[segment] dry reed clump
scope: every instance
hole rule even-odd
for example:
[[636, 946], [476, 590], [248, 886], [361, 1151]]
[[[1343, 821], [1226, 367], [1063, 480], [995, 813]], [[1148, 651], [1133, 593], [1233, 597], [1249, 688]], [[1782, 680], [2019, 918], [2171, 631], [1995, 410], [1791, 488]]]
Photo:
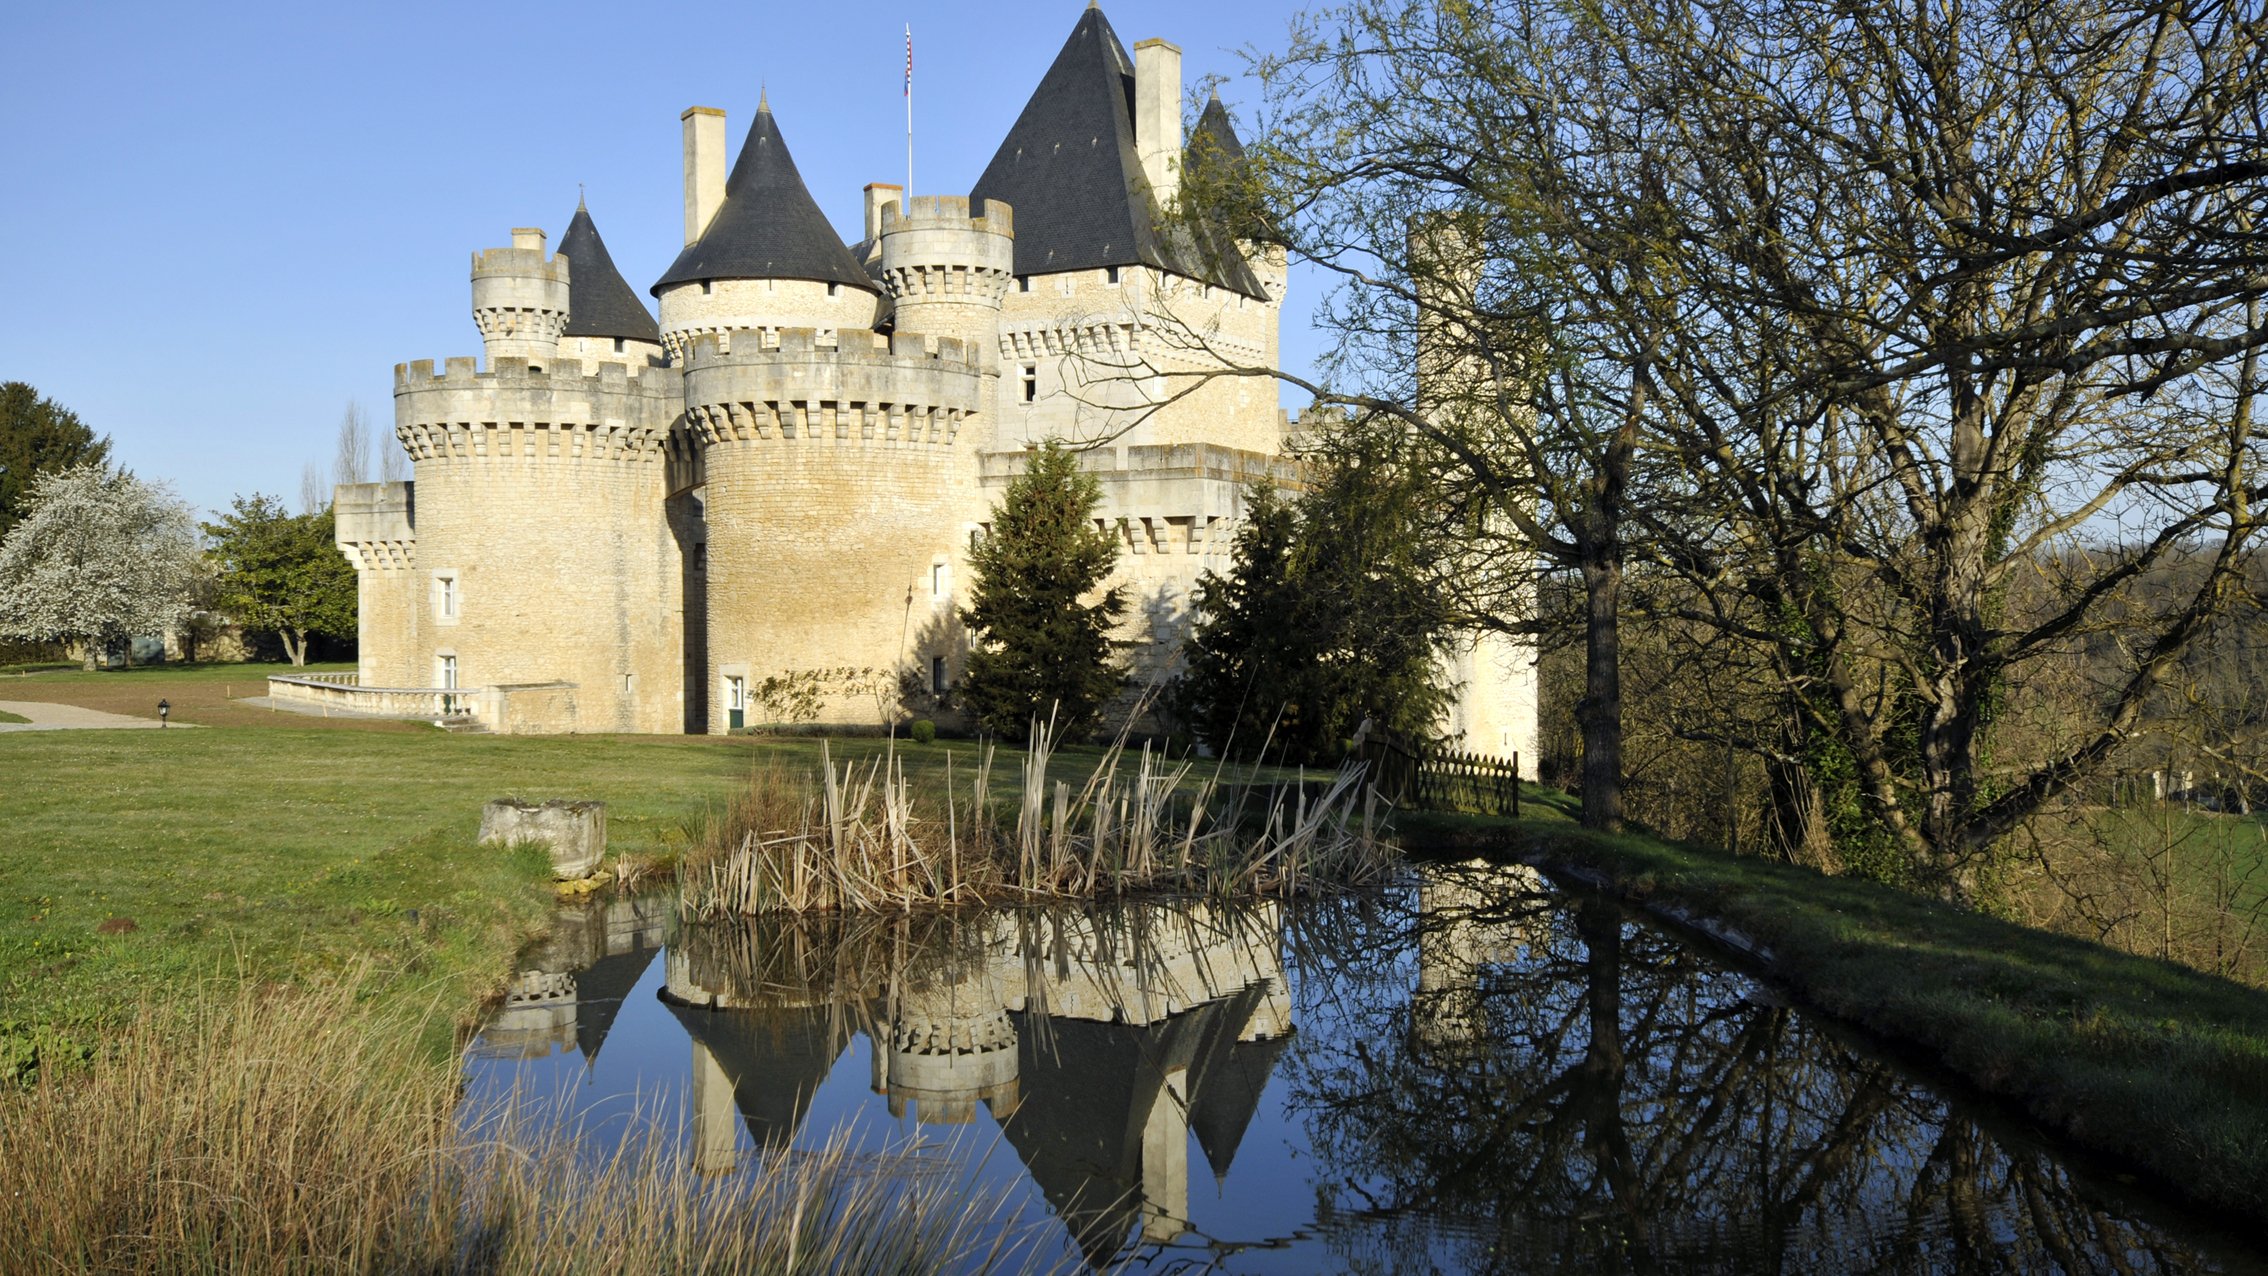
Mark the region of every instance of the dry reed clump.
[[1304, 783], [1280, 788], [1263, 802], [1260, 785], [1223, 786], [1219, 772], [1194, 780], [1190, 761], [1163, 762], [1146, 748], [1130, 755], [1123, 740], [1108, 750], [1079, 789], [1047, 776], [1054, 745], [1049, 731], [1035, 723], [1014, 795], [993, 792], [993, 749], [980, 747], [974, 768], [956, 776], [950, 754], [938, 795], [911, 784], [893, 746], [868, 762], [837, 765], [823, 746], [819, 775], [794, 777], [776, 767], [756, 774], [705, 839], [709, 854], [680, 872], [681, 904], [694, 915], [910, 908], [917, 905], [996, 904], [1169, 892], [1223, 898], [1286, 896], [1377, 881], [1391, 869], [1394, 851], [1377, 834], [1377, 800], [1357, 765], [1342, 769], [1318, 795]]
[[1009, 1228], [996, 1206], [964, 1201], [933, 1163], [914, 1156], [857, 1157], [839, 1142], [817, 1151], [771, 1150], [730, 1176], [702, 1177], [665, 1125], [603, 1157], [577, 1145], [574, 1134], [507, 1109], [462, 1122], [455, 1076], [418, 1054], [416, 1024], [372, 1017], [350, 988], [274, 994], [248, 989], [179, 1009], [148, 1009], [89, 1067], [0, 1098], [0, 1263], [10, 1272], [280, 1273], [313, 1271], [520, 1272], [865, 1272], [1030, 1270], [1029, 1236]]

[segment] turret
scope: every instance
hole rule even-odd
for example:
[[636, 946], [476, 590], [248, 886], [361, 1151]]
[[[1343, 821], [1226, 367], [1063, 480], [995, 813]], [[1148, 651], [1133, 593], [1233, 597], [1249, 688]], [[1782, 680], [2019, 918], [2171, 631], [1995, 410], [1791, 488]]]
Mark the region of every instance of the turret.
[[1007, 204], [996, 201], [974, 201], [960, 197], [922, 197], [910, 201], [910, 211], [895, 201], [879, 207], [882, 274], [895, 300], [895, 325], [897, 333], [960, 339], [973, 352], [983, 372], [996, 372], [998, 360], [997, 328], [1003, 299], [1013, 280], [1014, 248], [1013, 213]]
[[557, 259], [574, 264], [569, 316], [561, 340], [561, 356], [593, 363], [616, 361], [635, 367], [648, 365], [663, 356], [659, 330], [653, 317], [618, 271], [587, 209], [580, 201], [559, 246]]
[[767, 102], [762, 103], [712, 212], [707, 205], [714, 196], [715, 134], [722, 120], [707, 128], [710, 116], [689, 116], [686, 132], [687, 229], [701, 228], [651, 290], [660, 303], [662, 340], [672, 358], [682, 360], [692, 336], [754, 329], [769, 336], [782, 327], [871, 329], [880, 316], [881, 290], [826, 219], [801, 178]]
[[539, 228], [514, 228], [511, 247], [482, 250], [472, 258], [471, 279], [473, 313], [491, 366], [500, 357], [523, 358], [540, 367], [554, 359], [569, 315], [570, 291], [568, 260], [545, 255], [546, 232]]

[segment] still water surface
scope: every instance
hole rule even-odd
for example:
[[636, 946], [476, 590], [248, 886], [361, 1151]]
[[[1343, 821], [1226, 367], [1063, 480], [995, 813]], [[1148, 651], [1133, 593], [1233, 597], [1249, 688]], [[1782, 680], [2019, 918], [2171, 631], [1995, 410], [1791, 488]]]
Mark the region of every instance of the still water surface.
[[472, 1052], [470, 1105], [518, 1092], [546, 1100], [596, 1147], [660, 1121], [704, 1170], [726, 1174], [766, 1142], [903, 1152], [909, 1145], [1043, 1233], [1069, 1263], [1141, 1271], [2244, 1272], [2266, 1270], [2253, 1238], [2235, 1237], [2147, 1198], [1908, 1072], [1743, 975], [1604, 902], [1553, 890], [1525, 869], [1477, 864], [1427, 866], [1387, 891], [1293, 907], [1164, 902], [1106, 908], [677, 925], [665, 899], [634, 899], [568, 912]]

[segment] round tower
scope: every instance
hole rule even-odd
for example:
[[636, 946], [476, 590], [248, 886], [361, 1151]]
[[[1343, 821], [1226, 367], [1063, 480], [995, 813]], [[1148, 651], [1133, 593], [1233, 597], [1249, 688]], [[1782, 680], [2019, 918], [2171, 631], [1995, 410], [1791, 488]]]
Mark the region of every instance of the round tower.
[[974, 201], [961, 197], [918, 197], [906, 211], [896, 202], [881, 207], [881, 273], [895, 300], [895, 329], [901, 334], [957, 338], [965, 343], [985, 373], [998, 372], [998, 325], [1003, 300], [1014, 278], [1013, 210], [1001, 201]]
[[546, 233], [541, 228], [514, 228], [511, 247], [485, 250], [474, 255], [471, 268], [472, 310], [491, 366], [499, 356], [526, 359], [539, 366], [554, 358], [569, 317], [570, 265], [566, 258], [545, 256]]
[[782, 721], [877, 725], [895, 721], [902, 683], [951, 679], [960, 660], [951, 568], [977, 498], [969, 426], [978, 409], [980, 376], [961, 340], [843, 328], [830, 332], [788, 327], [771, 336], [750, 330], [693, 336], [683, 363], [687, 431], [700, 447], [706, 484], [708, 705], [711, 732]]

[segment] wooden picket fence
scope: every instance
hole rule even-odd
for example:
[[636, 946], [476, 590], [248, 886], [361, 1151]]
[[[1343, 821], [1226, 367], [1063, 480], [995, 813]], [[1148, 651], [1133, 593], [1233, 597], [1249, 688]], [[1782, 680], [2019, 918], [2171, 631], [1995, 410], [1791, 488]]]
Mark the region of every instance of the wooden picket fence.
[[1358, 749], [1356, 756], [1368, 764], [1370, 784], [1386, 800], [1412, 809], [1516, 817], [1520, 814], [1519, 759], [1517, 752], [1508, 758], [1449, 750], [1414, 748], [1400, 740], [1373, 736]]

